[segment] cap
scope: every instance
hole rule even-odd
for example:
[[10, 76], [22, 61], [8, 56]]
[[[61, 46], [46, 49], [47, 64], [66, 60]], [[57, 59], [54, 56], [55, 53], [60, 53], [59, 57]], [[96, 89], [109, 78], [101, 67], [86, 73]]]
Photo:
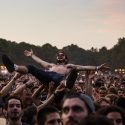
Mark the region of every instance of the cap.
[[81, 93], [80, 96], [81, 100], [83, 100], [88, 107], [91, 112], [94, 112], [95, 111], [95, 107], [93, 101], [90, 96], [89, 96], [85, 94]]

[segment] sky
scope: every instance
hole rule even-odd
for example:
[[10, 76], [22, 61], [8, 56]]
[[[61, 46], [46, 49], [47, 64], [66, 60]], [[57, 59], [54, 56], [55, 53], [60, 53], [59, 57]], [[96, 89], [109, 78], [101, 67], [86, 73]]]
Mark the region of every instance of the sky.
[[118, 39], [125, 37], [125, 0], [0, 0], [0, 6], [1, 4], [0, 11], [0, 38], [8, 40], [18, 42], [16, 43], [25, 42], [31, 44], [37, 45], [41, 46], [49, 42], [53, 46], [55, 46], [60, 49], [66, 46], [73, 44], [78, 46], [84, 49], [91, 49], [91, 47], [100, 48], [104, 46], [109, 49], [118, 43]]

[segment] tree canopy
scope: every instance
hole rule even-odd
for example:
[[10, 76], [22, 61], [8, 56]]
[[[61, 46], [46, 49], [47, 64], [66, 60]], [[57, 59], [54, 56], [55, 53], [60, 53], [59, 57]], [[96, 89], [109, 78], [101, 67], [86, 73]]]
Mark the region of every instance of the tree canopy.
[[[107, 63], [111, 68], [111, 69], [120, 68], [125, 68], [125, 39], [124, 37], [118, 39], [118, 43], [108, 50], [106, 47], [103, 47], [99, 49], [95, 48], [92, 47], [90, 50], [86, 50], [76, 45], [72, 44], [62, 48], [63, 51], [66, 52], [69, 58], [69, 62], [71, 63], [85, 65], [99, 65], [103, 63]], [[25, 42], [17, 43], [12, 41], [8, 41], [4, 39], [0, 38], [0, 56], [3, 54], [7, 54], [8, 56], [12, 58], [13, 61], [18, 64], [33, 64], [37, 65], [32, 59], [25, 57], [23, 53], [26, 48], [28, 50], [33, 49], [34, 53], [38, 56], [46, 61], [53, 62], [55, 62], [55, 56], [58, 49], [56, 46], [52, 46], [51, 44], [47, 43], [42, 46], [37, 46], [29, 44]], [[2, 61], [0, 57], [0, 62], [2, 65]]]

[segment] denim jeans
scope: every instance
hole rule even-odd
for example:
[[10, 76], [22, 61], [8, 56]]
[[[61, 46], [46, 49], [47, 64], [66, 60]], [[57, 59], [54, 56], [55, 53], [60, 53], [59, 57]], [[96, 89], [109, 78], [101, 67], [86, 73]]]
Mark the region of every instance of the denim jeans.
[[48, 83], [52, 81], [56, 84], [58, 84], [64, 79], [64, 75], [56, 73], [57, 72], [46, 71], [42, 69], [32, 65], [28, 65], [26, 66], [28, 69], [28, 73], [29, 73], [36, 77], [41, 83], [45, 85], [50, 84]]

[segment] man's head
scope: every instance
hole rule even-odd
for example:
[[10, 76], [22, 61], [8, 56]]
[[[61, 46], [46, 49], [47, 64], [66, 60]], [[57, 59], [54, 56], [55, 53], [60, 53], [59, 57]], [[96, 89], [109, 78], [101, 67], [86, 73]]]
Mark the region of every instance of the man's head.
[[57, 64], [67, 64], [68, 62], [68, 58], [66, 54], [62, 51], [58, 51], [60, 52], [57, 52], [56, 57]]
[[62, 118], [64, 125], [77, 125], [86, 117], [93, 112], [94, 112], [94, 105], [90, 97], [84, 94], [76, 93], [73, 93], [66, 95], [64, 98], [62, 106]]
[[115, 106], [111, 105], [113, 106], [108, 106], [103, 108], [98, 111], [98, 114], [106, 116], [107, 118], [111, 120], [114, 124], [115, 125], [124, 125], [125, 123], [125, 115], [123, 110], [119, 107], [117, 106]]
[[61, 118], [59, 112], [55, 107], [49, 107], [51, 106], [44, 108], [39, 110], [37, 116], [37, 125], [62, 125]]
[[87, 118], [83, 120], [80, 125], [114, 125], [109, 119], [104, 116], [98, 115], [94, 114], [96, 115], [92, 115], [85, 117]]
[[5, 107], [7, 111], [7, 115], [8, 119], [13, 120], [11, 121], [16, 121], [20, 119], [21, 119], [22, 115], [22, 103], [20, 99], [20, 98], [13, 96], [9, 98], [8, 97], [7, 103], [6, 101]]
[[125, 90], [120, 88], [117, 90], [118, 97], [119, 96], [120, 97], [124, 97], [124, 94]]
[[32, 93], [30, 88], [26, 88], [22, 91], [21, 95], [21, 99], [23, 104], [23, 107], [26, 107], [32, 104], [33, 100], [32, 99]]
[[101, 97], [105, 97], [107, 93], [107, 89], [103, 86], [102, 86], [98, 89], [99, 93], [100, 98]]

